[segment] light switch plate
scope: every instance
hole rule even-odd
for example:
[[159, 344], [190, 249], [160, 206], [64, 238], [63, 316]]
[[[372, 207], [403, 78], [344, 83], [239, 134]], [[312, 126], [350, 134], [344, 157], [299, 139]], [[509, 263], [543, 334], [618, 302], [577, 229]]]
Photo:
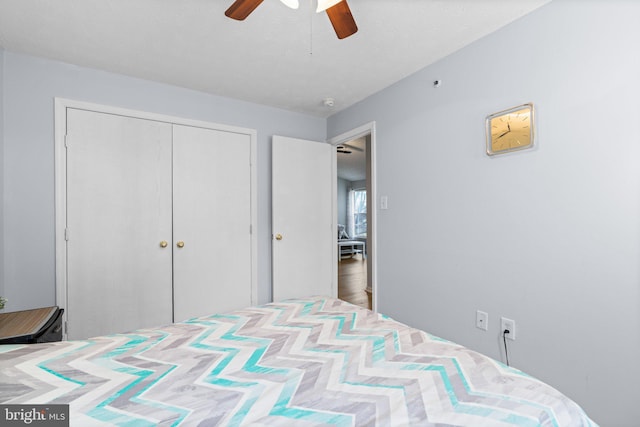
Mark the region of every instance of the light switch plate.
[[386, 196], [381, 196], [380, 201], [380, 208], [381, 210], [385, 210], [388, 209], [388, 197]]

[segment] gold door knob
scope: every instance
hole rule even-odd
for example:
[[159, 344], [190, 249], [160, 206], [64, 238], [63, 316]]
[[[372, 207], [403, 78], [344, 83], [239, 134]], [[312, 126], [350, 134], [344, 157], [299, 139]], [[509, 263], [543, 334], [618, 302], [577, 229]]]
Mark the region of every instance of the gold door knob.
[[166, 241], [161, 241], [160, 243], [160, 247], [162, 248], [166, 248], [168, 246], [168, 242]]
[[282, 235], [278, 233], [278, 234], [275, 235], [275, 239], [279, 241], [282, 240], [283, 236]]
[[183, 241], [178, 241], [176, 245], [179, 248], [183, 248], [185, 244], [184, 243]]

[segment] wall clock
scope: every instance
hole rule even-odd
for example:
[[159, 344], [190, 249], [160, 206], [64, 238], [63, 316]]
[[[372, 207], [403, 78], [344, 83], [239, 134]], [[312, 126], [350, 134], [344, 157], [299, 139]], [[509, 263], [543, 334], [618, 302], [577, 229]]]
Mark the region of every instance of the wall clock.
[[534, 141], [534, 110], [532, 102], [504, 110], [487, 116], [486, 121], [486, 136], [487, 154], [490, 156], [529, 148], [533, 147]]

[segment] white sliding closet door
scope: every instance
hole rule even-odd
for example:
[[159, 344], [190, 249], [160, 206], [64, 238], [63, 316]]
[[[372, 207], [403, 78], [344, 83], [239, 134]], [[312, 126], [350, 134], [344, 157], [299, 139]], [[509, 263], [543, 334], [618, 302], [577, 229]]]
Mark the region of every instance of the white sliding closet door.
[[[68, 337], [74, 339], [126, 331], [142, 327], [162, 325], [172, 322], [172, 282], [171, 259], [172, 217], [171, 158], [172, 124], [74, 109], [67, 109], [67, 295]], [[167, 247], [161, 247], [161, 241], [168, 241]]]
[[227, 311], [251, 305], [251, 198], [250, 135], [209, 129], [175, 125], [173, 133], [174, 243], [174, 321], [181, 321], [192, 317]]

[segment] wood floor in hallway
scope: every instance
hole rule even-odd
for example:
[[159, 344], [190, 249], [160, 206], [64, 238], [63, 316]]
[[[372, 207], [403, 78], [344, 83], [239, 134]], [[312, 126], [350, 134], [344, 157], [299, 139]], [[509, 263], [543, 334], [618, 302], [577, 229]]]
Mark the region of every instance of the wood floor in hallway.
[[367, 283], [367, 261], [362, 259], [362, 255], [360, 254], [350, 258], [342, 259], [338, 264], [338, 298], [353, 304], [361, 306], [370, 309], [368, 296], [365, 290]]

